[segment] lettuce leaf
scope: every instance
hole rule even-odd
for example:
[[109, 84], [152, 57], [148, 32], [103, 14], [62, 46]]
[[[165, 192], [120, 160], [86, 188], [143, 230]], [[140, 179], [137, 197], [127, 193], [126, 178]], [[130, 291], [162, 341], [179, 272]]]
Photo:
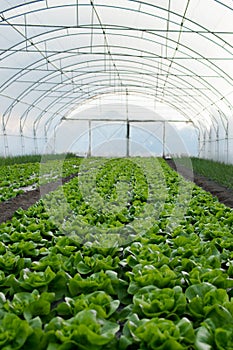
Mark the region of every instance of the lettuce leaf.
[[186, 309], [186, 299], [181, 287], [177, 286], [173, 288], [166, 288], [160, 289], [154, 286], [142, 287], [134, 296], [133, 301], [135, 306], [134, 311], [143, 316], [152, 317], [158, 316], [163, 317], [174, 314], [178, 316], [183, 314]]
[[106, 320], [97, 317], [97, 313], [96, 310], [83, 310], [78, 313], [72, 318], [66, 321], [58, 317], [51, 320], [49, 324], [45, 327], [45, 331], [49, 340], [49, 345], [52, 350], [55, 343], [64, 344], [59, 346], [58, 345], [57, 349], [65, 349], [64, 345], [70, 346], [72, 343], [77, 349], [88, 350], [94, 350], [105, 349], [105, 346], [113, 341], [115, 337], [115, 335], [119, 329], [119, 324]]

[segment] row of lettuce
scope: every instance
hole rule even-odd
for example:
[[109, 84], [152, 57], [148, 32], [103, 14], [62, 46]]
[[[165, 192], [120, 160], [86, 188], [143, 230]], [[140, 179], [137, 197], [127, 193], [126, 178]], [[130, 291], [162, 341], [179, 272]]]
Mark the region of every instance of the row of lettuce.
[[233, 189], [233, 164], [228, 164], [208, 159], [203, 159], [192, 157], [193, 158], [182, 157], [180, 158], [174, 158], [175, 162], [193, 170], [195, 174], [198, 174], [204, 176], [209, 179], [214, 181], [219, 184], [224, 186], [230, 189]]
[[62, 177], [68, 176], [77, 172], [77, 164], [80, 160], [74, 157], [69, 159], [50, 160], [45, 158], [43, 162], [28, 163], [24, 164], [20, 164], [8, 165], [0, 166], [0, 202], [8, 200], [15, 197], [20, 194], [24, 193], [25, 191], [32, 190], [37, 188], [41, 185], [47, 183], [58, 180]]
[[213, 349], [232, 350], [233, 338], [233, 256], [232, 250], [233, 210], [221, 204], [209, 194], [185, 181], [165, 164], [162, 159], [119, 160], [91, 160], [77, 164], [80, 175], [48, 195], [26, 211], [19, 209], [11, 221], [0, 225], [0, 327], [1, 331], [0, 344], [1, 349], [69, 350], [74, 349], [96, 350], [101, 349], [117, 350], [148, 349], [174, 350], [185, 349], [209, 350]]

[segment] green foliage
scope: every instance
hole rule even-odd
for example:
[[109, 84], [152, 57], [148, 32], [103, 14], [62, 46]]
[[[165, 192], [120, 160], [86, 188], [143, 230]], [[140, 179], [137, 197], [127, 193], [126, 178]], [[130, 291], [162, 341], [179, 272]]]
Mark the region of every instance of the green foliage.
[[211, 180], [213, 180], [219, 184], [231, 189], [233, 189], [233, 165], [206, 159], [195, 158], [193, 157], [189, 159], [190, 158], [179, 158], [175, 159], [176, 162], [185, 166], [188, 167], [192, 166], [194, 172], [198, 174], [202, 175]]
[[40, 164], [41, 156], [30, 157], [26, 157], [24, 161], [20, 162], [21, 157], [7, 161], [4, 157], [4, 161], [1, 166], [1, 158], [0, 161], [0, 203], [27, 191], [37, 188], [41, 185], [58, 180], [58, 179], [78, 172], [79, 164], [81, 160], [68, 155], [65, 159], [63, 159], [64, 155], [50, 155], [46, 156], [43, 156]]
[[95, 350], [106, 349], [106, 344], [110, 343], [114, 340], [116, 332], [119, 330], [119, 326], [117, 323], [113, 322], [103, 319], [97, 317], [97, 312], [94, 310], [84, 310], [79, 312], [72, 318], [66, 321], [59, 317], [52, 319], [45, 329], [46, 335], [49, 340], [48, 349], [59, 349], [59, 350], [75, 348], [85, 350]]
[[139, 349], [152, 349], [166, 350], [168, 349], [175, 350], [190, 349], [189, 345], [194, 343], [193, 342], [195, 338], [194, 331], [191, 322], [186, 318], [182, 318], [176, 323], [170, 320], [162, 318], [143, 319], [139, 320], [137, 316], [134, 313], [129, 319], [126, 324], [124, 329], [124, 333], [127, 337], [131, 336], [133, 340], [132, 341], [140, 346]]
[[53, 160], [64, 159], [64, 157], [67, 159], [76, 157], [75, 156], [75, 155], [71, 153], [66, 153], [68, 154], [54, 154], [32, 155], [14, 156], [4, 157], [0, 157], [0, 166], [11, 165], [18, 164], [35, 163], [39, 162], [43, 159], [49, 160]]
[[166, 288], [160, 289], [152, 285], [150, 285], [140, 289], [133, 297], [133, 302], [135, 306], [134, 311], [139, 315], [150, 317], [154, 317], [158, 316], [163, 317], [167, 316], [170, 317], [174, 317], [174, 315], [181, 316], [186, 310], [186, 299], [184, 295], [180, 286], [176, 286], [173, 288]]
[[[113, 161], [111, 174], [111, 160], [106, 161], [95, 178], [92, 201], [80, 186], [79, 178], [73, 179], [27, 210], [18, 209], [12, 220], [0, 225], [0, 348], [4, 350], [16, 349], [29, 350], [62, 350], [83, 349], [130, 350], [134, 349], [145, 350], [155, 349], [166, 350], [232, 350], [233, 336], [233, 257], [232, 251], [233, 217], [232, 209], [225, 207], [209, 194], [194, 185], [189, 201], [182, 209], [184, 192], [180, 194], [182, 201], [178, 201], [181, 183], [183, 191], [189, 186], [161, 160], [147, 159], [139, 161], [147, 163], [147, 173], [131, 161], [118, 159]], [[114, 232], [128, 233], [127, 240], [115, 240]], [[68, 172], [78, 169], [72, 165], [80, 166], [72, 160], [66, 164]], [[183, 210], [178, 222], [174, 216], [174, 207], [176, 214]], [[150, 190], [157, 199], [152, 206]], [[48, 212], [48, 204], [52, 204], [53, 211]], [[119, 199], [121, 204], [116, 208], [114, 203]], [[69, 207], [63, 204], [64, 195]], [[162, 168], [164, 179], [160, 178]], [[126, 187], [130, 192], [125, 194]], [[142, 219], [139, 227], [140, 214]]]

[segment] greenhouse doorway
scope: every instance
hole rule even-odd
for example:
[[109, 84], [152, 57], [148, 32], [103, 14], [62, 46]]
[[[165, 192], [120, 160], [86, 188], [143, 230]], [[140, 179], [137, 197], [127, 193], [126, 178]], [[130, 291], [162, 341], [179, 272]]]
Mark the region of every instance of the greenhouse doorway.
[[162, 156], [165, 148], [163, 144], [164, 142], [163, 135], [164, 123], [160, 122], [150, 122], [128, 121], [123, 122], [115, 121], [116, 122], [91, 121], [89, 129], [89, 143], [88, 156], [121, 157], [132, 157], [139, 156], [143, 157], [152, 156]]
[[[54, 147], [61, 152], [70, 152], [74, 153], [78, 156], [85, 157], [134, 157], [165, 156], [169, 155], [173, 152], [185, 153], [185, 146], [182, 139], [175, 128], [173, 123], [163, 120], [147, 121], [129, 120], [131, 121], [116, 120], [111, 122], [106, 120], [70, 121], [69, 119], [69, 123], [63, 124], [61, 136], [61, 130], [57, 132]], [[66, 143], [64, 143], [64, 134], [68, 134], [69, 129], [69, 138], [66, 138]], [[59, 137], [63, 148], [59, 150]]]

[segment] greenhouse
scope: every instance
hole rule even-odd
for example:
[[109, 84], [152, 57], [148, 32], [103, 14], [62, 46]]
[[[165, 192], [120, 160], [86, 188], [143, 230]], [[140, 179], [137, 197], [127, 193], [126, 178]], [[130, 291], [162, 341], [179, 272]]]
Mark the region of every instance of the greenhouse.
[[1, 0], [0, 5], [0, 314], [0, 350], [233, 350], [233, 63], [233, 0], [18, 0]]
[[[68, 1], [43, 0], [25, 1], [3, 1], [1, 3], [1, 78], [0, 99], [1, 134], [0, 138], [2, 155], [42, 153], [46, 147], [49, 152], [61, 152], [72, 151], [81, 155], [134, 155], [150, 153], [154, 155], [171, 154], [188, 154], [232, 163], [233, 134], [232, 119], [232, 1], [199, 0], [179, 1], [170, 0], [158, 1], [87, 1], [78, 0]], [[122, 141], [117, 148], [108, 146], [118, 139]], [[130, 142], [127, 147], [127, 134]]]

